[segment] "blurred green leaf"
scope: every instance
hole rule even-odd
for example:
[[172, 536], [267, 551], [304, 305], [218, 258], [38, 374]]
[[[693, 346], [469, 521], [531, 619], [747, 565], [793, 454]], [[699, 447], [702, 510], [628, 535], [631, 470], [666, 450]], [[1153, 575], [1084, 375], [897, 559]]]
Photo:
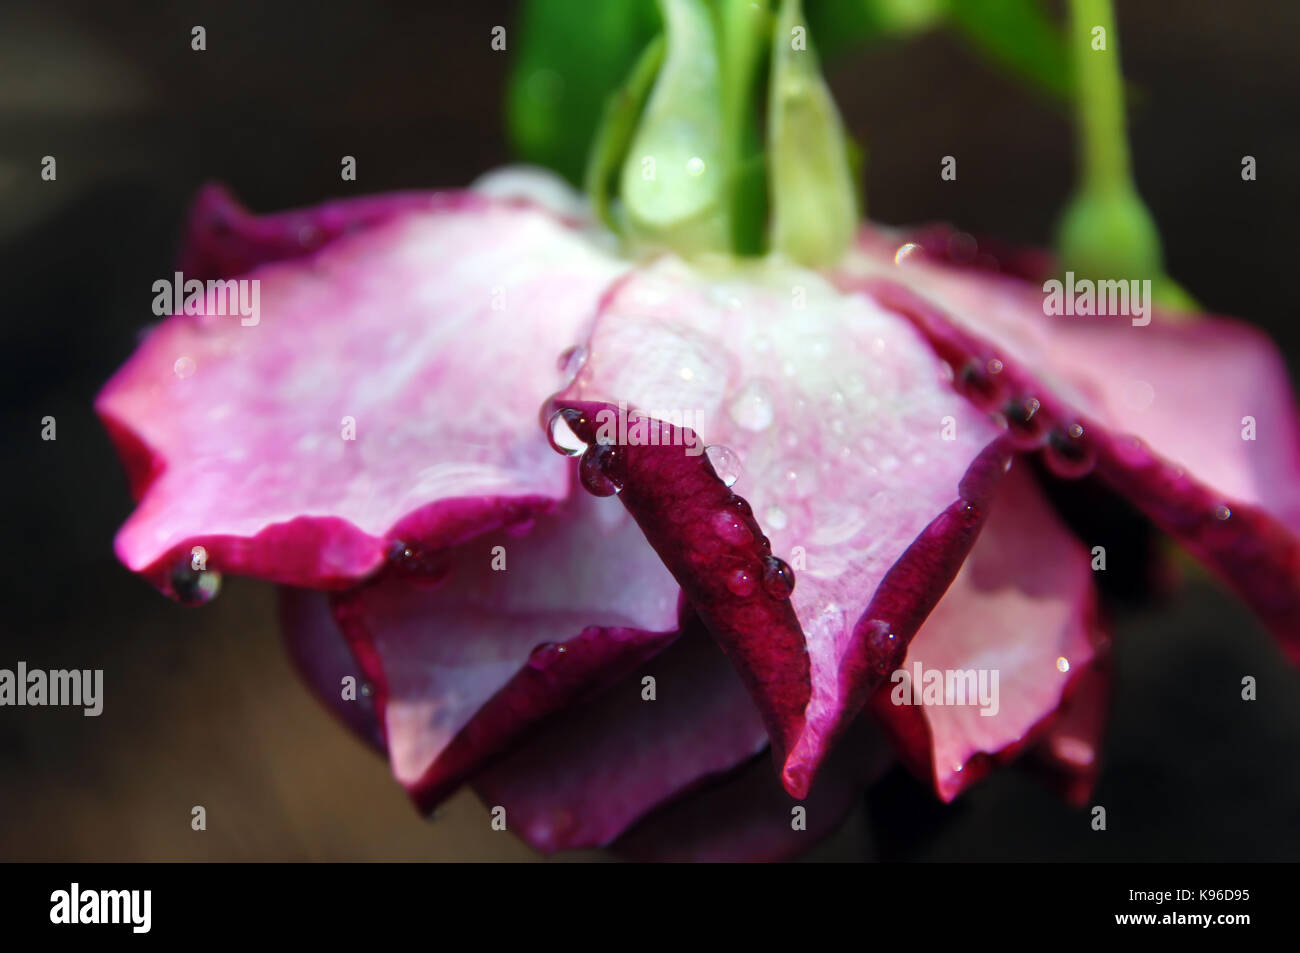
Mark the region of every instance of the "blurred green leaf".
[[522, 159], [557, 170], [576, 185], [582, 185], [589, 150], [611, 94], [623, 84], [639, 55], [662, 27], [655, 0], [525, 0], [512, 36], [514, 65], [508, 81], [506, 113], [509, 137], [514, 150]]
[[1068, 101], [1073, 95], [1073, 71], [1064, 28], [1049, 17], [1041, 0], [946, 0], [950, 21], [984, 56], [1031, 84]]
[[828, 58], [862, 45], [921, 31], [937, 25], [947, 11], [948, 0], [807, 0], [805, 5], [810, 31], [823, 58]]

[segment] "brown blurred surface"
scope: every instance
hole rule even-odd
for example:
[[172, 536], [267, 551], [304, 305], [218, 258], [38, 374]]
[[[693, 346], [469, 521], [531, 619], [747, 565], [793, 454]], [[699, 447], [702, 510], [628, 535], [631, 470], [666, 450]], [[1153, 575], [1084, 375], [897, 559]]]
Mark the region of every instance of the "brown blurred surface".
[[[89, 402], [150, 320], [151, 281], [168, 270], [186, 200], [204, 179], [224, 179], [256, 210], [302, 205], [345, 193], [461, 184], [507, 158], [499, 111], [506, 57], [487, 48], [491, 25], [513, 22], [509, 4], [132, 4], [55, 1], [0, 9], [0, 234], [6, 500], [0, 666], [105, 667], [105, 714], [85, 719], [78, 710], [0, 709], [0, 859], [456, 859], [533, 859], [513, 835], [489, 832], [484, 808], [462, 793], [432, 822], [419, 821], [381, 763], [309, 698], [281, 652], [270, 587], [237, 579], [201, 611], [171, 605], [115, 563], [109, 541], [130, 508], [125, 483]], [[935, 811], [920, 788], [895, 776], [817, 856], [946, 859], [1295, 859], [1300, 839], [1300, 681], [1250, 616], [1220, 590], [1199, 582], [1163, 610], [1124, 617], [1119, 640], [1120, 687], [1099, 801], [1111, 807], [1112, 830], [1103, 836], [1019, 773], [1002, 773], [951, 810]], [[1172, 272], [1210, 307], [1243, 315], [1277, 335], [1295, 368], [1300, 346], [1292, 274], [1300, 207], [1296, 186], [1299, 3], [1120, 0], [1126, 72], [1144, 93], [1132, 134], [1139, 181], [1164, 229]], [[883, 222], [950, 219], [970, 230], [1043, 243], [1070, 183], [1072, 145], [1066, 113], [989, 70], [950, 37], [934, 36], [879, 50], [836, 66], [832, 78], [853, 132], [869, 146], [868, 207]], [[358, 155], [360, 179], [352, 189], [337, 179], [339, 155]], [[1241, 674], [1260, 677], [1260, 701], [1248, 706], [1236, 700]], [[1260, 182], [1242, 184], [1238, 162], [1246, 152], [1259, 157]], [[939, 183], [938, 159], [958, 155], [959, 181]], [[43, 154], [58, 156], [58, 183], [38, 181]], [[208, 27], [208, 53], [189, 51], [189, 27]], [[39, 418], [58, 416], [58, 442], [39, 441]], [[207, 807], [208, 831], [190, 831], [190, 807]]]

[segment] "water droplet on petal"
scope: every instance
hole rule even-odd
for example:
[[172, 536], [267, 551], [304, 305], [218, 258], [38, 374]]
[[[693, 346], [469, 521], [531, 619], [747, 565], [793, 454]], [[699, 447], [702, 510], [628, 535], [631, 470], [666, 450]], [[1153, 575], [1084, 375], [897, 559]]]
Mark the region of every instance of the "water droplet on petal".
[[187, 557], [177, 564], [171, 573], [169, 581], [172, 594], [182, 604], [194, 606], [207, 603], [218, 594], [221, 582], [221, 573], [211, 570], [202, 570], [194, 569], [191, 559]]
[[570, 422], [580, 419], [580, 413], [573, 409], [557, 410], [550, 418], [547, 429], [549, 443], [554, 450], [562, 455], [574, 457], [583, 454], [587, 446], [573, 431]]
[[763, 584], [764, 590], [770, 598], [782, 600], [788, 599], [792, 593], [795, 583], [795, 576], [793, 570], [784, 561], [777, 557], [769, 555], [764, 558]]
[[777, 506], [771, 506], [765, 512], [763, 521], [765, 525], [776, 531], [783, 530], [788, 524], [788, 518], [784, 510]]
[[1096, 449], [1091, 438], [1086, 434], [1083, 425], [1076, 422], [1052, 430], [1043, 453], [1048, 469], [1063, 479], [1077, 479], [1087, 475], [1094, 468], [1096, 457]]
[[1231, 510], [1227, 505], [1221, 504], [1216, 507], [1214, 515], [1219, 521], [1227, 521], [1231, 516]]
[[528, 661], [529, 667], [535, 670], [543, 670], [549, 667], [565, 655], [567, 650], [564, 645], [553, 642], [544, 642], [535, 647], [530, 654]]
[[725, 579], [725, 583], [730, 593], [743, 598], [752, 595], [758, 587], [758, 582], [750, 571], [743, 569], [737, 569], [728, 573]]
[[733, 486], [739, 479], [742, 473], [742, 469], [738, 455], [727, 447], [719, 445], [712, 445], [705, 448], [705, 456], [719, 477], [727, 487]]
[[597, 497], [607, 497], [618, 493], [623, 483], [621, 476], [624, 451], [620, 447], [610, 444], [595, 443], [588, 447], [582, 456], [579, 467], [580, 482], [588, 492]]
[[1020, 449], [1031, 449], [1041, 445], [1046, 435], [1048, 422], [1045, 413], [1040, 412], [1041, 404], [1037, 398], [1030, 396], [1021, 396], [1010, 400], [1002, 410], [1014, 443]]
[[1004, 395], [1004, 385], [1000, 376], [1001, 362], [997, 362], [997, 371], [991, 371], [992, 360], [987, 363], [972, 359], [963, 368], [956, 378], [955, 384], [956, 390], [982, 410], [990, 410], [1002, 403]]
[[566, 383], [570, 383], [574, 380], [581, 369], [587, 358], [587, 349], [579, 345], [575, 345], [562, 352], [557, 361], [557, 368], [563, 376]]
[[1068, 673], [1070, 669], [1070, 664], [1068, 658], [1061, 656], [1056, 661], [1056, 667], [1059, 672], [1064, 673]]
[[192, 375], [196, 369], [196, 364], [189, 356], [180, 356], [174, 363], [173, 370], [177, 377], [181, 379], [185, 379]]
[[916, 243], [908, 242], [900, 246], [896, 251], [894, 259], [896, 265], [901, 265], [907, 262], [908, 260], [922, 251], [922, 246]]
[[898, 661], [899, 641], [890, 624], [884, 620], [874, 619], [867, 622], [864, 629], [864, 636], [872, 670], [877, 677], [883, 677], [895, 668]]
[[728, 409], [731, 419], [741, 428], [755, 432], [761, 432], [770, 426], [774, 418], [773, 401], [768, 387], [760, 380], [752, 380], [743, 386], [729, 404]]
[[720, 538], [732, 545], [739, 546], [752, 541], [753, 535], [744, 521], [736, 513], [723, 510], [715, 514], [712, 520], [713, 528]]

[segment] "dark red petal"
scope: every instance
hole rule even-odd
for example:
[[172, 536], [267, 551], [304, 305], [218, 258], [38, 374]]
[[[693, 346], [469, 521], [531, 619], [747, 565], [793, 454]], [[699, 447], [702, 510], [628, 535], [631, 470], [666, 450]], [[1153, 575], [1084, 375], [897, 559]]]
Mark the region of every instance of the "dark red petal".
[[307, 208], [253, 215], [224, 185], [209, 182], [195, 195], [184, 230], [177, 266], [187, 279], [223, 278], [240, 275], [266, 263], [309, 256], [339, 238], [361, 232], [412, 212], [427, 212], [442, 209], [469, 209], [486, 207], [488, 200], [472, 192], [400, 192], [331, 201]]
[[[1045, 437], [1042, 452], [1049, 469], [1069, 478], [1092, 472], [1226, 580], [1258, 612], [1292, 658], [1300, 661], [1300, 466], [1300, 436], [1285, 373], [1275, 352], [1254, 332], [1226, 321], [1210, 320], [1187, 326], [1094, 325], [1071, 336], [1081, 354], [1104, 355], [1087, 379], [1078, 376], [1079, 357], [1024, 365], [1000, 339], [996, 343], [967, 330], [924, 296], [892, 279], [846, 279], [915, 323], [941, 357], [958, 367], [997, 361], [1000, 385], [1008, 395], [1033, 395]], [[1153, 416], [1121, 418], [1111, 404], [1095, 395], [1106, 378], [1124, 379], [1132, 357], [1106, 336], [1127, 333], [1151, 335], [1150, 377], [1158, 374], [1175, 401]], [[1021, 288], [1018, 313], [1006, 302], [992, 314], [1030, 326], [1024, 313], [1033, 294]], [[1264, 440], [1242, 440], [1242, 418], [1249, 415], [1268, 433]], [[1120, 427], [1131, 423], [1138, 436], [1124, 435]], [[1177, 463], [1160, 451], [1160, 445], [1172, 448]], [[1065, 345], [1052, 339], [1053, 354]]]
[[244, 327], [239, 316], [177, 315], [165, 320], [105, 387], [95, 406], [131, 464], [144, 497], [115, 540], [118, 555], [128, 567], [164, 585], [171, 568], [201, 544], [210, 568], [312, 587], [345, 586], [378, 570], [395, 540], [437, 548], [549, 509], [569, 493], [569, 466], [550, 449], [536, 425], [537, 406], [566, 379], [556, 366], [561, 351], [581, 337], [605, 288], [624, 267], [542, 212], [475, 202], [404, 215], [355, 236], [341, 238], [308, 260], [269, 264], [248, 275], [260, 283], [260, 321]]
[[[838, 293], [814, 273], [772, 264], [726, 280], [667, 261], [629, 275], [607, 296], [588, 348], [588, 362], [552, 407], [566, 408], [578, 438], [595, 445], [627, 406], [631, 413], [614, 447], [592, 446], [587, 461], [612, 485], [752, 690], [769, 729], [787, 788], [798, 796], [807, 792], [818, 763], [894, 662], [955, 574], [983, 519], [983, 507], [1011, 458], [994, 423], [960, 399], [924, 341], [897, 315]], [[728, 447], [742, 462], [736, 497], [702, 451], [704, 442]], [[657, 445], [634, 437], [642, 413], [651, 420], [682, 422], [654, 427]], [[734, 461], [724, 453], [717, 464], [730, 476]]]
[[[825, 763], [808, 798], [797, 802], [782, 788], [766, 757], [753, 758], [738, 772], [702, 790], [685, 795], [644, 820], [612, 845], [618, 853], [636, 860], [675, 862], [740, 862], [788, 860], [802, 854], [837, 829], [864, 789], [880, 776], [891, 762], [890, 750], [878, 730], [860, 718], [845, 733]], [[796, 828], [794, 810], [803, 807], [802, 828]]]
[[620, 679], [678, 637], [678, 588], [617, 504], [580, 495], [566, 502], [555, 515], [540, 517], [527, 535], [490, 534], [449, 550], [409, 556], [416, 574], [403, 574], [401, 564], [374, 583], [335, 595], [335, 613], [372, 688], [393, 771], [422, 810], [429, 810], [473, 773], [547, 716]]
[[[384, 751], [383, 732], [373, 704], [372, 690], [336, 621], [327, 595], [321, 591], [279, 586], [279, 621], [288, 654], [316, 698], [364, 741], [380, 751]], [[347, 687], [343, 681], [348, 678], [352, 680]]]
[[[570, 709], [543, 728], [539, 735], [473, 780], [486, 805], [505, 807], [508, 828], [542, 851], [606, 845], [657, 805], [752, 758], [766, 743], [765, 729], [736, 673], [696, 623], [680, 640], [590, 704]], [[647, 677], [654, 678], [655, 700], [645, 699]], [[775, 776], [769, 762], [764, 766], [769, 776]]]

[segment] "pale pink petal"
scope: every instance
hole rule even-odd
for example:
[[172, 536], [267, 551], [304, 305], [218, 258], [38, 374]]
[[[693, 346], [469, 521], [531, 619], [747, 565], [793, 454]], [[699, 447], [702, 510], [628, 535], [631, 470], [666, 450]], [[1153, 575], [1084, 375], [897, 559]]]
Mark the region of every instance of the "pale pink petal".
[[[905, 320], [861, 296], [842, 296], [814, 273], [773, 264], [719, 276], [668, 260], [630, 275], [609, 295], [588, 347], [588, 359], [572, 386], [553, 403], [585, 442], [598, 443], [604, 414], [625, 407], [677, 425], [661, 431], [670, 446], [641, 445], [630, 429], [615, 448], [591, 447], [587, 467], [605, 468], [623, 487], [620, 497], [749, 683], [784, 762], [785, 785], [795, 794], [806, 793], [816, 766], [955, 575], [983, 517], [980, 505], [996, 485], [1009, 458], [994, 423], [959, 397], [924, 339]], [[725, 446], [739, 459], [735, 497], [724, 483], [733, 465], [698, 455], [703, 443]], [[788, 601], [782, 587], [763, 584], [774, 568], [770, 553], [792, 565], [798, 581]]]
[[623, 267], [541, 211], [489, 205], [481, 198], [426, 212], [410, 212], [350, 237], [341, 237], [310, 258], [263, 266], [245, 277], [260, 281], [260, 321], [244, 327], [240, 317], [174, 315], [155, 330], [100, 394], [96, 408], [132, 466], [141, 504], [117, 536], [117, 552], [127, 566], [159, 582], [197, 544], [206, 548], [209, 568], [301, 585], [336, 586], [363, 578], [383, 565], [394, 539], [429, 549], [453, 544], [484, 530], [521, 521], [568, 495], [568, 467], [548, 446], [536, 423], [537, 406], [565, 380], [557, 369], [559, 353], [583, 335], [602, 292]]
[[[992, 758], [1007, 759], [1020, 751], [1058, 709], [1069, 682], [1092, 663], [1095, 643], [1101, 638], [1089, 553], [1062, 523], [1043, 497], [1025, 463], [1019, 463], [1000, 487], [985, 525], [960, 572], [910, 644], [905, 661], [873, 698], [873, 711], [889, 728], [904, 760], [931, 781], [942, 799], [949, 801], [986, 772]], [[948, 684], [963, 694], [947, 696]]]

